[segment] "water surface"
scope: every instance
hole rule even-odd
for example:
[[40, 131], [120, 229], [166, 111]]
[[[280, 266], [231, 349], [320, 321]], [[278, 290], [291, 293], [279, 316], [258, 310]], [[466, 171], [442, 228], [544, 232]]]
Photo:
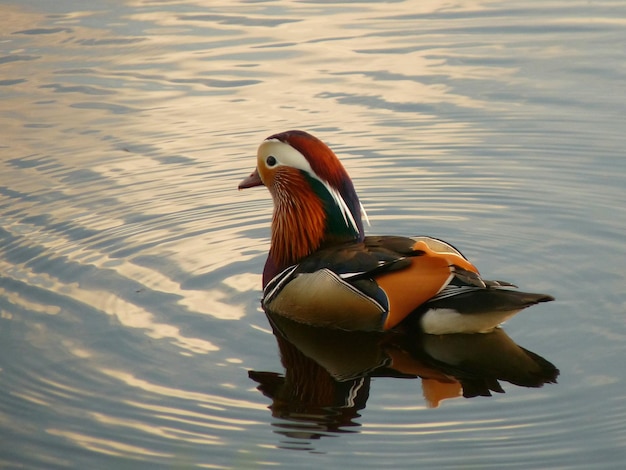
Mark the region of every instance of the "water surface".
[[[626, 176], [624, 150], [626, 9], [621, 2], [501, 2], [493, 1], [297, 2], [103, 1], [96, 5], [32, 0], [4, 3], [0, 41], [0, 392], [1, 464], [9, 468], [315, 468], [436, 466], [440, 468], [619, 468], [626, 457], [626, 412], [624, 387]], [[289, 344], [274, 334], [260, 307], [260, 274], [269, 244], [270, 198], [263, 188], [238, 192], [236, 186], [253, 168], [256, 146], [267, 135], [292, 128], [306, 129], [332, 145], [350, 172], [372, 222], [367, 233], [426, 234], [449, 240], [478, 265], [485, 277], [510, 280], [527, 290], [551, 293], [558, 301], [527, 310], [504, 325], [507, 338], [559, 368], [558, 383], [532, 389], [500, 379], [501, 393], [464, 399], [455, 385], [432, 400], [433, 373], [459, 378], [442, 364], [441, 349], [381, 348], [366, 343], [360, 355], [344, 363], [329, 362], [299, 343], [312, 370], [345, 386], [359, 383], [358, 401], [340, 408], [342, 420], [319, 423], [286, 399], [286, 409], [256, 378], [284, 388]], [[421, 367], [418, 378], [360, 374], [369, 366], [409, 350]]]

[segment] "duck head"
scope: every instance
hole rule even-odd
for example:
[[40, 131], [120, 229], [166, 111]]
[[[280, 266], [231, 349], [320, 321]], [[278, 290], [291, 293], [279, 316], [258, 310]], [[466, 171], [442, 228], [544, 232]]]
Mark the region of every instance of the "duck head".
[[364, 236], [362, 214], [365, 215], [351, 180], [337, 157], [329, 147], [317, 138], [303, 131], [293, 130], [273, 135], [264, 140], [258, 148], [256, 170], [239, 184], [239, 189], [265, 185], [273, 196], [274, 208], [271, 235], [271, 248], [264, 272], [264, 285], [277, 273], [299, 261], [320, 248], [348, 241], [362, 240]]

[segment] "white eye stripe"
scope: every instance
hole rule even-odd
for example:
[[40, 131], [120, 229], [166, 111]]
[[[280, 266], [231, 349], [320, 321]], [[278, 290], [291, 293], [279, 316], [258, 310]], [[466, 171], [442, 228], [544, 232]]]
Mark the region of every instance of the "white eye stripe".
[[308, 161], [303, 154], [288, 144], [287, 144], [276, 139], [270, 139], [263, 142], [259, 148], [259, 164], [262, 160], [265, 165], [268, 157], [272, 156], [276, 159], [277, 165], [283, 165], [292, 167], [306, 171], [312, 175], [315, 175]]

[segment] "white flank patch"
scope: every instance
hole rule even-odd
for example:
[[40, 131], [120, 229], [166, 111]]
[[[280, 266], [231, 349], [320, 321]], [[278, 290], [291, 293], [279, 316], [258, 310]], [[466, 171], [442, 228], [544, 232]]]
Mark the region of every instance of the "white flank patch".
[[442, 309], [431, 309], [424, 313], [421, 319], [421, 326], [425, 333], [432, 334], [475, 333], [486, 333], [492, 330], [507, 319], [519, 312], [519, 310], [464, 314], [452, 309], [440, 308]]

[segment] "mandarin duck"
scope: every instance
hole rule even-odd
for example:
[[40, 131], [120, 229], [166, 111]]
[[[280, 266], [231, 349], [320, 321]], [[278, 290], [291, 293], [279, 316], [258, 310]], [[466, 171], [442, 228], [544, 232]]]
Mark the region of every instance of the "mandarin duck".
[[555, 299], [548, 295], [516, 291], [511, 283], [483, 279], [474, 265], [452, 245], [430, 236], [365, 236], [363, 222], [367, 217], [348, 174], [336, 155], [325, 143], [307, 132], [293, 130], [271, 135], [258, 146], [256, 170], [239, 184], [239, 189], [265, 185], [271, 193], [274, 204], [270, 249], [263, 272], [263, 308], [272, 312], [307, 324], [351, 330], [384, 331], [403, 325], [418, 325], [425, 333], [436, 334], [489, 332], [526, 307]]

